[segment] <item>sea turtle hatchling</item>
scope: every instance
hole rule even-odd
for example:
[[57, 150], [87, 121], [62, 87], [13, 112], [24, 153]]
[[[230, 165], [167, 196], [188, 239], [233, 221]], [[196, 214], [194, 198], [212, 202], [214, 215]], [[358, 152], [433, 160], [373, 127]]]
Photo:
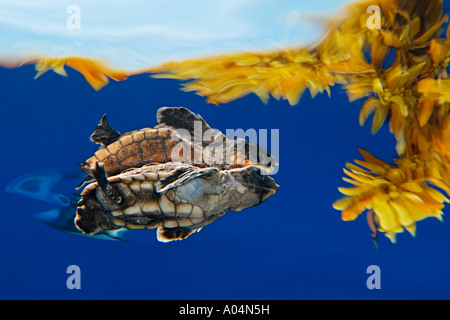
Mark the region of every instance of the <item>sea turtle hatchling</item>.
[[[101, 145], [92, 157], [79, 165], [88, 176], [83, 183], [78, 186], [78, 189], [86, 183], [94, 180], [93, 170], [97, 161], [103, 163], [107, 177], [113, 176], [131, 168], [138, 168], [149, 163], [162, 163], [174, 161], [193, 164], [199, 167], [211, 166], [220, 169], [226, 169], [251, 165], [260, 165], [268, 175], [277, 164], [276, 159], [260, 147], [242, 138], [228, 139], [219, 131], [213, 129], [198, 115], [183, 107], [163, 107], [157, 110], [157, 120], [159, 124], [153, 128], [145, 128], [121, 134], [110, 126], [105, 114], [91, 136], [91, 140]], [[209, 162], [204, 157], [204, 148], [222, 142], [222, 155], [216, 163], [214, 159]], [[238, 151], [235, 147], [239, 141], [245, 145], [244, 153]], [[253, 159], [249, 154], [252, 147], [258, 151]], [[178, 148], [176, 154], [177, 160], [172, 157], [174, 148]], [[207, 131], [210, 138], [206, 141], [204, 136]]]
[[87, 185], [81, 194], [81, 199], [78, 204], [75, 224], [83, 233], [94, 234], [103, 231], [123, 228], [128, 229], [150, 229], [157, 228], [157, 237], [159, 241], [166, 242], [183, 239], [224, 215], [228, 210], [239, 211], [259, 204], [275, 193], [279, 187], [270, 176], [262, 174], [260, 168], [253, 166], [224, 170], [210, 167], [202, 168], [181, 163], [171, 163], [149, 165], [136, 169], [129, 170], [120, 174], [107, 178], [104, 165], [98, 161], [94, 167], [93, 173], [96, 181]]

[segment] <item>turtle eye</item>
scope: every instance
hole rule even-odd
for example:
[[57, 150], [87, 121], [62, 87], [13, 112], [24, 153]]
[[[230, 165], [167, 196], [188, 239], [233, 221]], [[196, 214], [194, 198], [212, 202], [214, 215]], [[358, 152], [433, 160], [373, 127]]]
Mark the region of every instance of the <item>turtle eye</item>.
[[116, 204], [120, 204], [119, 205], [123, 203], [123, 199], [122, 196], [117, 194], [117, 196], [116, 194], [113, 198], [114, 202], [116, 202]]
[[252, 171], [252, 173], [259, 174], [261, 174], [261, 170], [258, 168], [253, 168]]
[[125, 201], [122, 200], [124, 200], [121, 194], [118, 190], [114, 189], [112, 189], [109, 195], [110, 198], [115, 204], [120, 205]]

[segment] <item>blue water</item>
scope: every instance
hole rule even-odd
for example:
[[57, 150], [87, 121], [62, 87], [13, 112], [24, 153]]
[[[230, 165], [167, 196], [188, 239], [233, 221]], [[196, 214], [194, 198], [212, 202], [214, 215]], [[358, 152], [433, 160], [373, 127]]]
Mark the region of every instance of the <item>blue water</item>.
[[[289, 106], [287, 102], [271, 100], [266, 106], [254, 96], [249, 96], [217, 108], [204, 102], [204, 98], [180, 91], [178, 82], [171, 80], [156, 80], [142, 74], [121, 82], [113, 82], [96, 93], [78, 73], [68, 68], [68, 79], [50, 72], [35, 80], [33, 67], [25, 66], [18, 69], [0, 69], [2, 146], [0, 190], [5, 190], [6, 184], [18, 176], [33, 171], [52, 169], [67, 174], [80, 172], [77, 163], [91, 156], [96, 149], [89, 136], [103, 114], [107, 113], [110, 123], [121, 132], [156, 125], [155, 112], [160, 106], [184, 106], [201, 115], [214, 127], [224, 131], [228, 128], [280, 129], [280, 170], [274, 177], [280, 187], [277, 193], [259, 206], [237, 213], [231, 212], [185, 240], [165, 244], [157, 241], [154, 230], [133, 231], [126, 234], [129, 241], [107, 241], [91, 239], [51, 229], [32, 215], [38, 212], [52, 209], [56, 206], [38, 200], [4, 192], [0, 193], [1, 212], [0, 217], [0, 298], [5, 299], [437, 299], [450, 298], [450, 224], [446, 221], [450, 211], [446, 207], [443, 224], [434, 218], [418, 222], [415, 239], [407, 233], [399, 234], [397, 244], [391, 244], [387, 238], [380, 236], [378, 251], [373, 247], [370, 230], [363, 215], [353, 222], [343, 222], [331, 205], [340, 196], [337, 187], [346, 185], [341, 179], [345, 163], [360, 157], [356, 147], [362, 147], [388, 162], [395, 156], [395, 141], [386, 126], [373, 137], [369, 126], [359, 127], [358, 118], [361, 102], [349, 103], [341, 87], [332, 88], [331, 99], [324, 93], [312, 99], [307, 92], [296, 107]], [[68, 290], [66, 268], [71, 265], [79, 265], [81, 272], [81, 289]], [[368, 290], [366, 269], [371, 265], [379, 265], [381, 272], [381, 289]], [[80, 180], [69, 180], [57, 186], [56, 190], [70, 197]]]

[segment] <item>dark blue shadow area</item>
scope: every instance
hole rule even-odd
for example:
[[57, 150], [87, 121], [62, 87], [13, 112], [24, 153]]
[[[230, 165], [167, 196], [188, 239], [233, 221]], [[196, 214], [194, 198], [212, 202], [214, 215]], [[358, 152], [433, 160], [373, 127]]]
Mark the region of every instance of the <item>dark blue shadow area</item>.
[[[11, 193], [1, 192], [0, 299], [314, 299], [450, 299], [450, 226], [430, 218], [419, 223], [415, 239], [406, 233], [399, 235], [397, 245], [381, 235], [378, 251], [374, 249], [370, 231], [363, 216], [352, 222], [343, 222], [331, 205], [340, 195], [336, 187], [346, 185], [341, 179], [345, 163], [360, 157], [357, 147], [362, 147], [388, 162], [395, 156], [395, 141], [386, 126], [373, 137], [369, 125], [359, 127], [358, 118], [361, 102], [349, 103], [346, 95], [340, 87], [333, 88], [330, 99], [325, 93], [312, 99], [307, 92], [296, 107], [274, 100], [265, 105], [254, 96], [249, 96], [218, 108], [205, 103], [203, 98], [179, 90], [180, 83], [170, 80], [156, 80], [144, 75], [133, 77], [123, 82], [113, 82], [96, 93], [79, 74], [69, 69], [67, 79], [51, 72], [34, 81], [34, 68], [27, 66], [17, 69], [0, 69], [2, 147], [0, 189], [5, 190], [6, 183], [27, 172], [52, 169], [65, 173], [79, 173], [77, 163], [91, 156], [97, 147], [88, 138], [105, 112], [112, 126], [122, 132], [156, 125], [155, 112], [160, 106], [184, 106], [200, 114], [214, 127], [224, 131], [228, 129], [280, 129], [280, 170], [274, 177], [280, 187], [277, 193], [261, 205], [238, 213], [231, 212], [200, 232], [183, 241], [165, 244], [157, 242], [154, 230], [127, 232], [128, 241], [122, 242], [89, 239], [51, 229], [33, 217], [34, 213], [51, 209], [52, 205]], [[366, 287], [367, 269], [372, 264], [381, 268], [381, 290], [370, 290]], [[67, 290], [68, 265], [78, 265], [81, 270], [81, 290]], [[73, 180], [60, 186], [59, 193], [71, 195], [79, 181]]]

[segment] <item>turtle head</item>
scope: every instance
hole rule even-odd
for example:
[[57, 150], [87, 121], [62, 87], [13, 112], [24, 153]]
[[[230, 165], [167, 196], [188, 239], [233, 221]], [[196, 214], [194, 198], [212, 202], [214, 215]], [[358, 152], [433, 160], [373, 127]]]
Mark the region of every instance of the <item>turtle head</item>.
[[263, 168], [256, 166], [249, 166], [247, 167], [230, 170], [230, 174], [236, 182], [234, 189], [235, 191], [234, 202], [236, 205], [229, 208], [233, 211], [239, 211], [260, 204], [273, 194], [275, 194], [279, 187], [274, 180], [274, 179], [267, 175]]

